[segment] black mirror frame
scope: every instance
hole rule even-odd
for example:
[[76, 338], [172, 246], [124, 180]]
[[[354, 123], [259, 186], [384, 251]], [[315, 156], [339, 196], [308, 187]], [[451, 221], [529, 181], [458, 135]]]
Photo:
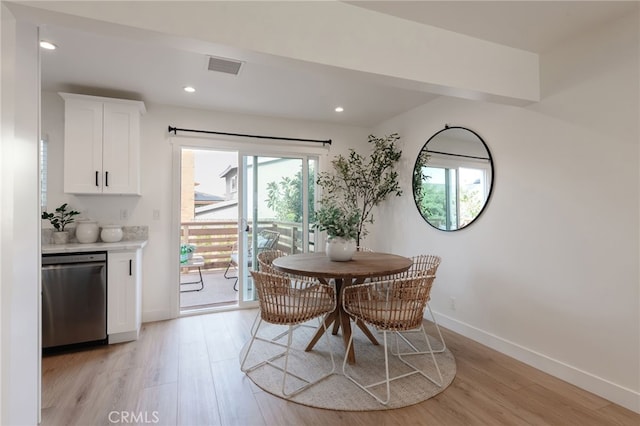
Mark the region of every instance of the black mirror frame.
[[[465, 229], [477, 220], [485, 210], [490, 201], [493, 192], [493, 188], [495, 177], [495, 168], [491, 152], [482, 137], [472, 130], [468, 128], [460, 126], [451, 126], [445, 125], [444, 129], [440, 130], [434, 134], [427, 140], [418, 153], [412, 173], [412, 194], [416, 208], [423, 219], [433, 228], [445, 232], [453, 232]], [[475, 135], [485, 148], [491, 168], [491, 179], [487, 196], [482, 207], [478, 213], [471, 221], [461, 228], [451, 229], [441, 229], [433, 225], [425, 216], [419, 207], [416, 197], [416, 167], [417, 167], [423, 152], [428, 152], [426, 149], [429, 142], [441, 133], [453, 129], [460, 129], [468, 131]]]

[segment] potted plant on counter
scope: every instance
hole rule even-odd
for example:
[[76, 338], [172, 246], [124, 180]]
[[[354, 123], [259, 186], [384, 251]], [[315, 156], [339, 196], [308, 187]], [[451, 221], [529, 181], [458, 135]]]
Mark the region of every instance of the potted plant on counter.
[[65, 230], [66, 225], [74, 222], [74, 216], [80, 215], [80, 212], [73, 210], [67, 210], [67, 202], [55, 209], [55, 213], [49, 213], [46, 211], [42, 212], [41, 219], [48, 220], [55, 229], [53, 236], [53, 240], [54, 244], [63, 244], [67, 243], [69, 238], [68, 231]]
[[328, 239], [326, 245], [326, 252], [328, 257], [334, 261], [347, 261], [351, 259], [357, 248], [356, 240], [358, 233], [358, 228], [360, 217], [360, 212], [356, 209], [341, 206], [331, 200], [323, 200], [319, 209], [315, 211], [315, 218], [314, 227], [321, 231], [327, 231]]

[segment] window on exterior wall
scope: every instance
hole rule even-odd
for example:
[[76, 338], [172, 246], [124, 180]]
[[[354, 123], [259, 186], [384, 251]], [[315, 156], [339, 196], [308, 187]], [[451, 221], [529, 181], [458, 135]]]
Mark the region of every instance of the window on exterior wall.
[[232, 193], [237, 192], [237, 176], [232, 176], [230, 181], [231, 191]]
[[48, 143], [45, 139], [41, 139], [40, 142], [40, 193], [41, 209], [46, 211], [47, 205], [47, 157]]

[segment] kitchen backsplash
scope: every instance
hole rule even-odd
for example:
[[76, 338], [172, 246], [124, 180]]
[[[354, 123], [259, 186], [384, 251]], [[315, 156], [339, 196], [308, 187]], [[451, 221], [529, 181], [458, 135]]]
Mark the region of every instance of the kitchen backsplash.
[[[123, 241], [142, 240], [148, 240], [148, 226], [123, 226]], [[41, 244], [44, 245], [53, 244], [52, 234], [54, 230], [51, 228], [41, 229]], [[69, 231], [69, 243], [76, 243], [78, 242], [75, 236], [75, 227], [70, 227], [66, 229]], [[101, 242], [100, 238], [98, 238], [98, 242]]]

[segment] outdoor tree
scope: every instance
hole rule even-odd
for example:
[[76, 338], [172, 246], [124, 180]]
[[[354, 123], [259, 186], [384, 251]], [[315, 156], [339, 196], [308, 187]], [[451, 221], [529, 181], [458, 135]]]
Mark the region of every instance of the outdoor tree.
[[[284, 177], [278, 182], [270, 182], [267, 186], [267, 206], [274, 211], [278, 220], [289, 222], [301, 223], [303, 218], [302, 181], [302, 170], [299, 170], [294, 177]], [[312, 219], [313, 213], [314, 187], [313, 183], [315, 178], [313, 170], [309, 170], [309, 177], [307, 182], [309, 189], [309, 199], [308, 210]]]

